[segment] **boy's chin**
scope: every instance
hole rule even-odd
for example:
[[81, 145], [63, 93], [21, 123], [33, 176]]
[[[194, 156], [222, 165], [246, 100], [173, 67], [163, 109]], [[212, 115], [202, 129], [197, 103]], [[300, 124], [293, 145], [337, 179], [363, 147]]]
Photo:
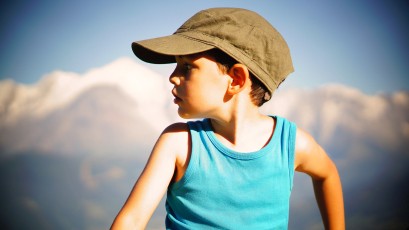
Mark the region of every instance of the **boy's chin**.
[[186, 111], [182, 111], [179, 107], [178, 112], [178, 114], [180, 118], [185, 119], [192, 119], [199, 118], [199, 116], [194, 116], [196, 115], [189, 113], [184, 112]]
[[179, 117], [183, 119], [190, 119], [195, 118], [193, 117], [188, 114], [182, 113], [178, 113]]

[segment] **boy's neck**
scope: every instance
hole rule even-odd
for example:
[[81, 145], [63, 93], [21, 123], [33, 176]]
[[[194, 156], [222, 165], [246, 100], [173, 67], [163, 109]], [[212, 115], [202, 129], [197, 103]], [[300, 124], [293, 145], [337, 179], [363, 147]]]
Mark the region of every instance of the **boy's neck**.
[[224, 117], [214, 118], [210, 118], [211, 122], [212, 128], [218, 140], [228, 147], [240, 152], [251, 152], [259, 150], [267, 144], [272, 135], [275, 123], [272, 118], [262, 114], [259, 112], [258, 107], [235, 111], [232, 113], [228, 114]]

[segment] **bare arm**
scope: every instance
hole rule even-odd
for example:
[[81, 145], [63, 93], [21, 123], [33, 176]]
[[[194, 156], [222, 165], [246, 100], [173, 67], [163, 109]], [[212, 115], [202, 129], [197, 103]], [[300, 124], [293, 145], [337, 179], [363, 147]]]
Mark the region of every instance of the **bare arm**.
[[326, 153], [309, 134], [299, 129], [298, 128], [297, 132], [295, 166], [296, 171], [303, 172], [311, 176], [313, 184], [316, 199], [318, 204], [325, 228], [326, 229], [345, 229], [344, 211], [344, 207], [342, 189], [340, 178], [336, 166]]
[[145, 168], [133, 188], [127, 200], [115, 219], [111, 227], [112, 230], [121, 229], [144, 229], [166, 191], [169, 184], [171, 182], [177, 167], [177, 161], [179, 156], [178, 152], [187, 149], [187, 137], [186, 124], [179, 123], [169, 126], [161, 135], [155, 145]]

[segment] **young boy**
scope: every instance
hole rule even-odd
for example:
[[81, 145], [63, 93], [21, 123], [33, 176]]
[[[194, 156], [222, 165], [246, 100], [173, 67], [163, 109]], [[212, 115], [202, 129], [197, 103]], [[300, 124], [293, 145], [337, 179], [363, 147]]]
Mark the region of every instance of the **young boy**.
[[274, 91], [293, 69], [289, 50], [283, 38], [267, 21], [257, 14], [248, 10], [232, 8], [214, 8], [199, 12], [187, 21], [172, 35], [133, 43], [132, 48], [137, 57], [151, 63], [178, 63], [169, 80], [174, 86], [172, 93], [180, 116], [187, 119], [206, 118], [202, 120], [172, 124], [164, 130], [154, 147], [148, 162], [126, 202], [113, 223], [112, 229], [144, 229], [163, 196], [167, 191], [166, 210], [166, 229], [286, 229], [288, 224], [289, 202], [294, 170], [306, 173], [311, 176], [318, 205], [326, 229], [344, 229], [344, 216], [342, 190], [336, 167], [324, 151], [308, 133], [296, 128], [294, 123], [277, 116], [267, 116], [259, 113], [259, 107], [270, 98]]

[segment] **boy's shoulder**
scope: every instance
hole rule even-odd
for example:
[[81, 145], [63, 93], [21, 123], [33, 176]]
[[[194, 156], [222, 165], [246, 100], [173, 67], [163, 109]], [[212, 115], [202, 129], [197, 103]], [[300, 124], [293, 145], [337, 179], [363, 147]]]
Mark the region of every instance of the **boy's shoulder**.
[[164, 129], [159, 138], [156, 145], [164, 146], [168, 152], [169, 151], [170, 151], [178, 155], [178, 154], [187, 152], [187, 151], [189, 147], [190, 140], [189, 129], [188, 124], [184, 122], [178, 122], [170, 125]]
[[188, 124], [185, 122], [178, 122], [171, 124], [165, 128], [162, 134], [167, 133], [174, 133], [187, 132], [188, 130]]
[[164, 151], [167, 155], [169, 154], [174, 157], [175, 161], [175, 172], [174, 179], [178, 180], [183, 177], [184, 173], [186, 169], [190, 158], [191, 148], [191, 140], [189, 130], [189, 125], [184, 122], [177, 122], [179, 123], [174, 123], [168, 126], [162, 133], [158, 140], [156, 145]]

